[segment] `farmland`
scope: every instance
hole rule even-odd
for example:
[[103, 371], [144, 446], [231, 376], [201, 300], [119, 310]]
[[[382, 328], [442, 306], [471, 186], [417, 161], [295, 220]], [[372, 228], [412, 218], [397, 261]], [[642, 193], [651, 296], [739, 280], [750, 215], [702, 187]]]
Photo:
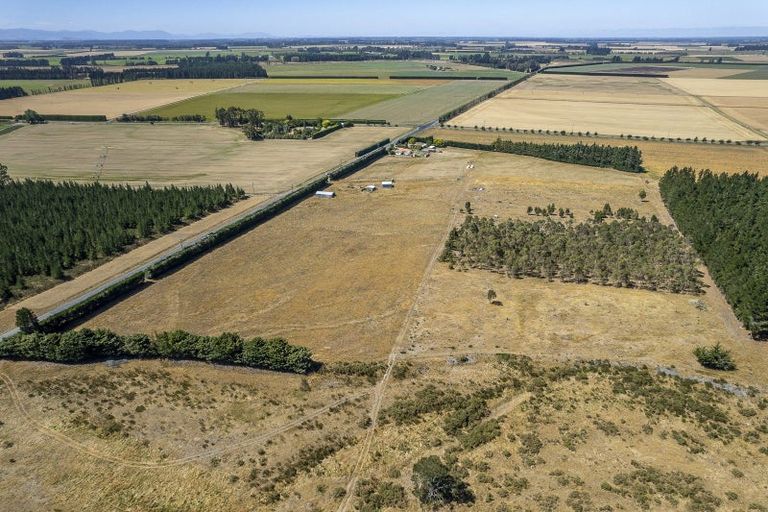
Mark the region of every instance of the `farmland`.
[[30, 97], [16, 98], [0, 102], [0, 115], [15, 115], [23, 113], [28, 108], [43, 114], [88, 115], [105, 115], [110, 119], [125, 113], [136, 112], [179, 101], [198, 95], [231, 88], [246, 83], [246, 80], [211, 79], [209, 80], [160, 80], [140, 81], [54, 93]]
[[425, 89], [388, 101], [375, 104], [371, 106], [348, 112], [345, 117], [356, 119], [385, 119], [394, 124], [405, 125], [417, 125], [438, 118], [441, 114], [445, 113], [501, 86], [503, 82], [478, 80], [480, 81], [451, 81]]
[[[521, 73], [504, 70], [499, 70], [451, 62], [447, 64], [431, 61], [364, 61], [357, 62], [284, 63], [264, 66], [270, 76], [278, 77], [303, 76], [377, 76], [381, 78], [397, 77], [402, 76], [432, 77], [445, 79], [457, 77], [507, 77], [511, 79], [519, 77]], [[429, 69], [427, 65], [442, 65], [452, 68], [445, 71], [437, 71]]]
[[200, 96], [168, 106], [154, 109], [144, 113], [170, 117], [185, 114], [202, 114], [213, 120], [215, 107], [236, 106], [261, 109], [267, 117], [283, 117], [290, 114], [297, 118], [328, 117], [340, 117], [352, 119], [382, 119], [398, 125], [415, 125], [438, 118], [442, 114], [498, 87], [504, 83], [497, 81], [392, 80], [277, 79], [255, 82], [222, 92]]
[[[272, 140], [255, 143], [249, 141], [238, 131], [210, 125], [129, 124], [115, 123], [110, 125], [81, 123], [75, 125], [52, 123], [47, 125], [28, 126], [0, 138], [0, 152], [14, 177], [86, 181], [93, 179], [95, 165], [107, 147], [108, 155], [99, 177], [102, 182], [141, 185], [148, 181], [153, 186], [231, 183], [241, 187], [249, 194], [273, 194], [350, 158], [356, 150], [383, 139], [401, 133], [403, 129], [362, 127], [347, 129], [315, 141]], [[295, 156], [286, 161], [285, 155], [289, 153]]]
[[540, 75], [456, 117], [451, 123], [469, 127], [473, 126], [545, 129], [572, 132], [595, 132], [614, 135], [626, 134], [674, 138], [697, 138], [740, 140], [763, 138], [751, 130], [728, 119], [690, 95], [665, 88], [663, 84], [653, 79], [551, 75]]
[[52, 90], [56, 91], [69, 86], [89, 86], [90, 84], [88, 80], [0, 80], [0, 87], [8, 87], [17, 86], [21, 87], [29, 94], [44, 93]]
[[332, 79], [302, 80], [284, 79], [286, 80], [260, 80], [222, 92], [202, 96], [145, 112], [144, 114], [171, 117], [187, 114], [203, 114], [210, 120], [215, 120], [214, 113], [216, 108], [234, 106], [242, 108], [255, 108], [263, 111], [268, 118], [282, 118], [288, 115], [298, 118], [340, 117], [348, 112], [381, 102], [390, 100], [428, 88], [437, 84], [426, 81], [415, 81], [367, 80], [336, 80]]
[[[26, 43], [6, 59], [103, 56], [68, 74], [123, 83], [0, 101], [0, 116], [32, 108], [43, 114], [136, 114], [131, 122], [0, 122], [0, 189], [14, 199], [6, 267], [41, 271], [6, 274], [0, 313], [0, 501], [2, 510], [163, 511], [352, 512], [452, 510], [457, 512], [768, 511], [768, 345], [756, 339], [765, 334], [764, 181], [740, 173], [768, 174], [768, 81], [761, 80], [765, 55], [737, 48], [735, 40], [608, 41], [430, 38], [381, 38], [168, 42]], [[138, 203], [121, 190], [112, 201], [76, 200], [87, 187], [13, 182], [8, 178], [158, 187], [234, 184], [246, 193], [219, 211], [199, 192], [184, 203], [176, 190], [142, 191], [146, 219], [132, 219]], [[267, 118], [377, 119], [391, 124], [337, 129], [316, 140], [247, 140], [262, 121], [257, 113], [232, 111], [222, 127], [213, 119], [216, 106], [262, 110]], [[351, 169], [339, 165], [481, 96], [524, 76], [513, 68], [531, 73], [530, 78], [403, 142]], [[71, 306], [75, 299], [135, 273], [123, 288], [64, 325], [31, 315]], [[251, 79], [131, 80], [149, 58], [160, 75], [166, 65], [199, 76], [247, 76]], [[624, 62], [567, 68], [568, 74], [535, 72], [552, 64], [612, 60], [618, 55]], [[435, 139], [488, 144], [506, 139], [485, 151], [443, 145]], [[670, 74], [670, 78], [583, 75], [609, 71]], [[207, 123], [147, 120], [205, 114]], [[145, 272], [144, 265], [175, 250], [173, 261]], [[267, 215], [222, 231], [268, 205]], [[713, 170], [703, 174], [667, 170], [674, 166]], [[175, 231], [147, 230], [176, 218]], [[102, 255], [103, 240], [124, 242]], [[121, 212], [103, 223], [104, 205]], [[4, 336], [16, 322], [24, 335]], [[53, 200], [53, 190], [73, 189]], [[332, 178], [331, 168], [350, 171]]]

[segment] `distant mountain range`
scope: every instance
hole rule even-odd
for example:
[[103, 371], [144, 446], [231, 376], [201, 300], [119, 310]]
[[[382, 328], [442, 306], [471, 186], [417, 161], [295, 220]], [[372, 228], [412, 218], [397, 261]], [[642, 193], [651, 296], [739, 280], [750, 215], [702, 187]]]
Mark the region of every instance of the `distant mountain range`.
[[76, 40], [191, 40], [214, 39], [260, 39], [273, 37], [266, 33], [258, 32], [234, 35], [225, 35], [208, 33], [204, 34], [188, 35], [173, 34], [165, 31], [137, 31], [131, 30], [116, 32], [103, 32], [91, 30], [72, 31], [68, 30], [44, 30], [20, 28], [13, 28], [9, 29], [0, 29], [0, 41], [53, 41]]
[[[160, 30], [142, 31], [130, 30], [115, 32], [104, 32], [92, 30], [45, 30], [21, 28], [11, 28], [9, 29], [0, 29], [0, 41], [19, 41], [114, 40], [202, 40], [265, 39], [279, 37], [266, 33], [258, 32], [239, 34], [220, 34], [214, 33], [192, 34], [174, 34]], [[595, 29], [588, 31], [575, 30], [569, 34], [534, 35], [530, 34], [509, 34], [505, 36], [494, 36], [494, 38], [505, 37], [529, 37], [539, 39], [558, 38], [609, 38], [613, 39], [630, 38], [648, 39], [653, 38], [724, 38], [747, 37], [768, 37], [768, 27], [714, 27], [710, 28], [672, 28], [650, 29], [611, 29], [607, 30]], [[318, 36], [306, 35], [305, 37], [345, 37], [343, 36]]]

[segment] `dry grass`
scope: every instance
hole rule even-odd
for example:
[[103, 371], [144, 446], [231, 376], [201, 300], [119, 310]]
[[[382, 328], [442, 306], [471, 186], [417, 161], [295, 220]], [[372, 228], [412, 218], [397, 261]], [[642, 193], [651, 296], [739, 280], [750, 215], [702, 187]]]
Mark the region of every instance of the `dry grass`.
[[443, 129], [434, 129], [425, 134], [435, 137], [450, 140], [486, 143], [491, 143], [499, 137], [506, 140], [525, 141], [548, 143], [565, 143], [569, 144], [580, 142], [587, 144], [630, 145], [639, 147], [643, 153], [644, 165], [649, 174], [655, 178], [659, 177], [670, 168], [674, 166], [684, 167], [689, 166], [698, 169], [710, 169], [720, 172], [751, 172], [768, 173], [768, 148], [713, 144], [686, 144], [655, 141], [629, 140], [616, 137], [603, 137], [597, 138], [587, 137], [512, 133], [504, 131], [486, 131]]
[[[365, 397], [370, 384], [367, 380], [319, 373], [306, 379], [309, 387], [302, 388], [300, 377], [189, 363], [131, 362], [115, 368], [100, 364], [73, 367], [19, 363], [2, 363], [0, 369], [14, 380], [29, 416], [20, 415], [8, 397], [8, 386], [0, 385], [3, 423], [0, 428], [3, 476], [0, 486], [4, 509], [22, 511], [47, 509], [96, 511], [111, 510], [295, 510], [296, 503], [311, 498], [322, 500], [315, 487], [322, 482], [330, 489], [343, 484], [344, 448], [318, 465], [310, 487], [303, 472], [314, 468], [306, 461], [298, 465], [298, 482], [277, 483], [274, 491], [287, 497], [280, 505], [272, 503], [268, 486], [280, 472], [280, 465], [291, 464], [301, 449], [327, 445], [331, 435], [346, 439], [353, 447], [362, 432], [359, 422], [364, 416]], [[350, 400], [283, 433], [274, 430], [336, 402], [342, 397]], [[53, 439], [37, 430], [37, 425], [55, 430], [57, 437]], [[103, 461], [83, 450], [115, 460]]]
[[109, 118], [115, 118], [124, 113], [136, 112], [187, 99], [194, 96], [231, 88], [246, 84], [250, 80], [240, 79], [197, 79], [193, 80], [160, 80], [138, 81], [57, 93], [4, 100], [0, 105], [0, 115], [18, 115], [29, 108], [43, 114], [90, 115], [105, 115]]
[[[612, 389], [612, 383], [622, 374], [620, 369], [609, 375], [587, 374], [585, 378], [560, 379], [547, 376], [546, 370], [552, 367], [548, 359], [531, 363], [532, 369], [544, 376], [537, 377], [503, 367], [491, 357], [473, 356], [463, 365], [436, 358], [414, 362], [419, 377], [391, 383], [385, 408], [401, 398], [412, 398], [416, 390], [430, 383], [440, 389], [466, 395], [480, 389], [488, 389], [513, 376], [517, 380], [508, 391], [488, 402], [491, 414], [498, 422], [501, 435], [474, 449], [462, 448], [456, 437], [447, 434], [442, 427], [447, 411], [427, 414], [413, 424], [386, 423], [376, 433], [368, 462], [361, 477], [393, 482], [411, 490], [412, 465], [422, 457], [436, 455], [455, 462], [455, 467], [476, 496], [473, 506], [456, 506], [454, 510], [651, 510], [658, 511], [709, 510], [694, 507], [688, 496], [670, 502], [662, 493], [651, 492], [647, 508], [634, 498], [643, 494], [643, 485], [628, 487], [637, 493], [619, 494], [608, 489], [617, 485], [614, 477], [636, 471], [633, 461], [660, 471], [657, 483], [671, 485], [672, 493], [683, 490], [681, 482], [674, 483], [673, 472], [681, 472], [699, 479], [699, 500], [708, 492], [721, 503], [710, 510], [744, 510], [751, 504], [767, 506], [764, 490], [768, 484], [763, 467], [766, 456], [756, 452], [762, 441], [752, 442], [743, 438], [727, 443], [709, 438], [700, 422], [682, 420], [670, 413], [655, 413]], [[710, 397], [727, 416], [729, 422], [747, 433], [766, 420], [766, 412], [758, 410], [759, 398], [740, 398], [715, 390]], [[680, 389], [674, 380], [658, 378], [658, 384], [676, 392]], [[409, 492], [407, 511], [425, 510]], [[758, 414], [749, 418], [740, 413], [753, 408]], [[536, 439], [540, 445], [525, 442], [529, 439]], [[571, 369], [571, 364], [562, 364], [561, 369]], [[733, 502], [725, 493], [735, 493]]]
[[452, 120], [452, 124], [470, 127], [474, 126], [561, 130], [572, 132], [595, 132], [614, 135], [627, 134], [644, 136], [749, 140], [757, 137], [752, 131], [728, 119], [708, 106], [702, 104], [694, 97], [669, 87], [659, 80], [642, 78], [592, 77], [557, 75], [540, 75], [476, 107]]
[[[245, 334], [278, 335], [311, 348], [321, 360], [382, 358], [388, 354], [426, 266], [447, 224], [459, 177], [465, 165], [465, 154], [441, 154], [427, 161], [388, 158], [332, 186], [339, 196], [331, 200], [312, 198], [232, 242], [212, 252], [109, 309], [86, 324], [92, 327], [108, 327], [124, 333], [181, 328], [200, 333], [240, 332]], [[362, 186], [389, 178], [397, 179], [397, 188], [368, 194], [360, 191]]]

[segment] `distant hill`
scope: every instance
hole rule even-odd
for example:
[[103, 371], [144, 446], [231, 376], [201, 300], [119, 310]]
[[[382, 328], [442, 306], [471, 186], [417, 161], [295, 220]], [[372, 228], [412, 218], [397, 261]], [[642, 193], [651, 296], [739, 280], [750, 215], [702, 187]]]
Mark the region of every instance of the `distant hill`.
[[10, 29], [0, 29], [0, 41], [51, 41], [74, 40], [183, 40], [206, 39], [243, 39], [266, 38], [273, 37], [268, 34], [259, 32], [236, 35], [205, 34], [193, 35], [181, 35], [158, 30], [152, 31], [137, 31], [131, 30], [115, 32], [103, 32], [91, 30], [74, 31], [66, 30], [42, 30], [22, 28], [12, 28]]

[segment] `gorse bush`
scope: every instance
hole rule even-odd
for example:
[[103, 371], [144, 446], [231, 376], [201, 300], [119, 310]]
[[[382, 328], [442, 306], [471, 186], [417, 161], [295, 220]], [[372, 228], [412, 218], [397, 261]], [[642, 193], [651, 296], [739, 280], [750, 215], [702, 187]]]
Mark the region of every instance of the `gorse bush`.
[[107, 330], [96, 330], [84, 329], [77, 331], [69, 331], [61, 333], [30, 333], [20, 334], [0, 341], [0, 358], [27, 360], [39, 360], [63, 363], [80, 363], [99, 359], [116, 357], [185, 359], [225, 364], [231, 364], [291, 373], [307, 373], [315, 367], [310, 350], [303, 347], [291, 345], [281, 338], [265, 339], [258, 337], [247, 339], [232, 333], [225, 333], [219, 336], [199, 336], [182, 331], [162, 332], [153, 337], [143, 334], [122, 336]]
[[489, 218], [468, 216], [462, 226], [452, 229], [440, 260], [455, 266], [477, 268], [504, 272], [513, 277], [532, 276], [580, 283], [591, 282], [599, 284], [665, 290], [677, 293], [698, 293], [701, 287], [695, 254], [675, 230], [659, 223], [643, 219], [602, 223], [567, 224], [550, 220], [530, 222], [510, 219], [501, 223]]
[[681, 231], [689, 238], [706, 264], [719, 288], [723, 291], [737, 316], [757, 339], [768, 337], [768, 221], [768, 178], [746, 173], [734, 175], [720, 174], [704, 171], [697, 174], [693, 169], [673, 167], [663, 176], [659, 184], [663, 199]]

